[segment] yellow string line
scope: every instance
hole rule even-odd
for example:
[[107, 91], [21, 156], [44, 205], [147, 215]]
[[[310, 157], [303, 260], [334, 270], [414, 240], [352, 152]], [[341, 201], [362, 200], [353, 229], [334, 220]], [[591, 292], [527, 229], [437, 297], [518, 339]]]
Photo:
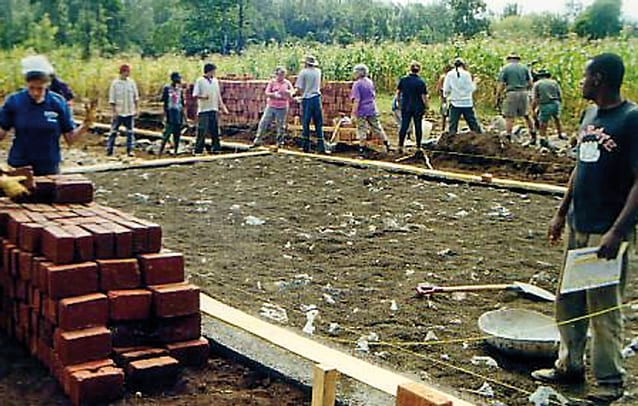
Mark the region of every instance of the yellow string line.
[[[457, 339], [422, 341], [373, 341], [369, 342], [370, 345], [381, 346], [397, 346], [401, 347], [426, 346], [445, 345], [483, 341], [493, 337], [490, 335], [484, 335], [482, 336], [472, 337]], [[527, 330], [531, 332], [541, 330], [555, 326], [562, 326], [593, 318], [637, 304], [638, 304], [638, 299], [626, 303], [605, 309], [560, 322], [537, 327]], [[326, 339], [344, 344], [356, 344], [356, 341], [320, 335]]]

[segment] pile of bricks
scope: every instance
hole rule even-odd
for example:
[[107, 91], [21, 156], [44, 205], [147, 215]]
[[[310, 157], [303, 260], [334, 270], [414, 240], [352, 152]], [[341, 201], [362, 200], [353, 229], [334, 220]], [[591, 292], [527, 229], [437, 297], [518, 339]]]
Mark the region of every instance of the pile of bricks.
[[16, 203], [4, 198], [0, 199], [0, 230], [2, 253], [0, 284], [2, 295], [0, 311], [0, 327], [27, 347], [48, 368], [75, 404], [110, 401], [123, 395], [125, 386], [134, 389], [154, 388], [174, 383], [182, 366], [203, 364], [208, 357], [209, 343], [201, 337], [198, 287], [184, 282], [184, 257], [180, 254], [161, 250], [162, 231], [159, 225], [135, 217], [115, 209], [91, 202], [93, 186], [86, 178], [58, 176], [42, 178], [34, 177], [35, 195], [47, 196], [57, 203]]
[[[223, 98], [230, 114], [221, 116], [222, 125], [231, 126], [252, 126], [257, 125], [266, 106], [266, 100], [265, 91], [268, 81], [260, 80], [220, 80], [220, 85]], [[339, 118], [342, 114], [349, 115], [352, 105], [350, 94], [352, 82], [334, 82], [322, 82], [322, 103], [324, 118], [324, 122], [329, 123], [332, 119]], [[192, 96], [192, 85], [186, 90], [186, 103], [189, 118], [196, 119], [197, 103]], [[300, 104], [291, 100], [288, 118], [291, 123], [297, 117], [301, 117]]]

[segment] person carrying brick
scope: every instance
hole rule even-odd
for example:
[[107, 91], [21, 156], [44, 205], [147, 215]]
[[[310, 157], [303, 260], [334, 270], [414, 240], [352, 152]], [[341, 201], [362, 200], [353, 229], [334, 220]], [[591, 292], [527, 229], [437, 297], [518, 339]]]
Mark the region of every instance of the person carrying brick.
[[390, 149], [390, 144], [387, 136], [380, 122], [376, 104], [376, 95], [374, 83], [369, 77], [369, 68], [364, 64], [358, 64], [353, 68], [354, 80], [350, 96], [353, 101], [351, 117], [356, 120], [357, 131], [357, 135], [359, 143], [359, 156], [364, 158], [366, 146], [368, 129], [372, 131], [373, 135], [382, 140], [388, 153]]
[[[626, 372], [623, 366], [623, 318], [621, 310], [627, 278], [636, 268], [636, 224], [638, 213], [638, 105], [622, 98], [621, 89], [625, 70], [623, 60], [615, 54], [600, 54], [587, 62], [582, 87], [583, 98], [595, 104], [586, 109], [580, 120], [576, 166], [571, 175], [567, 191], [549, 225], [548, 236], [551, 243], [558, 243], [567, 224], [566, 250], [588, 247], [598, 247], [597, 254], [600, 259], [615, 259], [624, 240], [629, 246], [622, 256], [622, 269], [619, 283], [607, 286], [562, 294], [559, 285], [555, 308], [560, 338], [559, 354], [554, 368], [535, 371], [532, 375], [536, 380], [553, 383], [582, 383], [585, 379], [585, 351], [590, 330], [590, 364], [598, 387], [587, 396], [594, 405], [608, 404], [623, 396]], [[559, 284], [563, 283], [561, 274]]]
[[317, 139], [317, 151], [322, 154], [326, 153], [325, 143], [323, 129], [323, 115], [321, 101], [321, 80], [322, 74], [317, 60], [314, 56], [308, 55], [304, 61], [304, 67], [299, 74], [295, 86], [301, 94], [302, 120], [302, 147], [304, 152], [310, 152], [310, 121], [314, 122]]
[[174, 155], [178, 156], [179, 143], [181, 134], [182, 126], [186, 119], [184, 92], [181, 83], [181, 75], [177, 72], [173, 72], [170, 76], [171, 83], [164, 86], [161, 97], [163, 104], [166, 122], [164, 132], [162, 138], [162, 143], [158, 155], [162, 155], [167, 142], [171, 135], [173, 136], [174, 150]]
[[560, 118], [562, 95], [561, 89], [557, 81], [551, 79], [551, 72], [543, 69], [536, 73], [538, 79], [534, 84], [532, 92], [532, 111], [538, 111], [539, 132], [541, 137], [540, 145], [550, 149], [556, 149], [548, 142], [547, 133], [549, 122], [553, 120], [555, 124], [560, 138], [562, 138], [562, 127]]
[[112, 81], [109, 90], [109, 101], [112, 111], [112, 128], [107, 143], [107, 156], [112, 156], [114, 152], [114, 148], [116, 139], [120, 126], [124, 126], [126, 130], [126, 147], [128, 156], [133, 158], [135, 145], [134, 130], [134, 118], [138, 115], [139, 93], [135, 81], [130, 78], [131, 69], [129, 65], [124, 64], [119, 67], [119, 77]]
[[286, 79], [286, 69], [280, 66], [275, 69], [275, 77], [270, 81], [266, 87], [265, 92], [267, 99], [267, 105], [259, 124], [257, 133], [251, 147], [256, 147], [262, 144], [262, 137], [265, 131], [269, 128], [273, 121], [276, 121], [277, 127], [277, 140], [276, 142], [278, 146], [283, 146], [285, 141], [284, 136], [286, 121], [291, 99], [295, 92], [295, 90], [291, 82]]
[[61, 135], [69, 145], [73, 144], [78, 138], [88, 130], [91, 124], [86, 122], [76, 127], [72, 118], [72, 113], [63, 97], [47, 89], [53, 68], [47, 59], [42, 55], [23, 58], [22, 63], [22, 72], [26, 83], [25, 88], [8, 96], [0, 109], [0, 139], [4, 139], [10, 130], [15, 131], [8, 157], [8, 164], [13, 167], [32, 166], [35, 175], [40, 176], [56, 174], [60, 172], [60, 164], [62, 159], [59, 140]]
[[[224, 114], [228, 114], [228, 110], [226, 107], [222, 98], [219, 82], [215, 75], [217, 66], [211, 63], [204, 64], [204, 75], [196, 80], [193, 89], [193, 97], [197, 99], [198, 107], [198, 126], [196, 142], [193, 154], [198, 155], [203, 153], [205, 147], [209, 153], [217, 153], [221, 152], [221, 148], [219, 134], [218, 114], [221, 109]], [[212, 141], [212, 145], [209, 149], [205, 144], [207, 134], [210, 134]]]

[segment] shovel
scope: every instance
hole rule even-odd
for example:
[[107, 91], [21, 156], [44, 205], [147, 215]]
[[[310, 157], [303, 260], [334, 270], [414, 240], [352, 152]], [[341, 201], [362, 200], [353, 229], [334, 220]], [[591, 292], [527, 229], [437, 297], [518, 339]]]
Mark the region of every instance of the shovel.
[[510, 284], [476, 285], [457, 286], [445, 287], [434, 286], [426, 284], [419, 284], [416, 288], [417, 296], [425, 296], [440, 293], [465, 292], [475, 292], [495, 290], [500, 290], [515, 291], [534, 299], [555, 302], [555, 295], [548, 291], [539, 287], [527, 283], [517, 282]]

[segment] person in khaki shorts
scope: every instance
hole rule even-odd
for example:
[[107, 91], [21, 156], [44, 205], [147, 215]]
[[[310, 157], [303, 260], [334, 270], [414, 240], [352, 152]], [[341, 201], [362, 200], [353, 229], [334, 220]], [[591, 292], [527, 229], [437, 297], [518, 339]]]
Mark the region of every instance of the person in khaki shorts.
[[[635, 269], [635, 229], [638, 213], [638, 105], [622, 99], [620, 91], [624, 73], [624, 65], [621, 58], [613, 54], [603, 54], [593, 58], [587, 63], [582, 87], [583, 97], [595, 103], [584, 112], [579, 129], [576, 167], [571, 176], [568, 189], [550, 224], [548, 235], [551, 243], [556, 243], [560, 238], [566, 223], [568, 231], [566, 249], [599, 246], [598, 257], [608, 259], [616, 258], [622, 241], [628, 241], [630, 246], [622, 260], [623, 266], [620, 284], [564, 294], [558, 294], [556, 301], [556, 320], [559, 324], [560, 340], [559, 356], [554, 368], [535, 371], [532, 375], [536, 380], [553, 383], [577, 383], [585, 380], [585, 365], [584, 360], [588, 328], [591, 328], [590, 361], [597, 388], [588, 395], [588, 400], [596, 405], [607, 404], [623, 396], [625, 371], [621, 352], [623, 345], [623, 322], [620, 308], [626, 280]], [[590, 318], [584, 316], [602, 312]]]
[[375, 136], [381, 139], [386, 147], [386, 151], [390, 151], [390, 145], [386, 134], [381, 125], [376, 105], [376, 100], [375, 87], [373, 81], [368, 77], [369, 71], [368, 67], [363, 64], [358, 64], [353, 69], [355, 81], [352, 88], [350, 97], [354, 101], [352, 111], [352, 117], [356, 118], [357, 131], [357, 135], [359, 142], [359, 153], [360, 157], [364, 157], [368, 130], [370, 128]]
[[520, 63], [521, 58], [517, 54], [513, 53], [506, 57], [507, 64], [501, 71], [499, 75], [499, 80], [501, 86], [498, 92], [499, 101], [502, 97], [503, 92], [505, 92], [505, 102], [503, 106], [503, 114], [506, 120], [506, 130], [507, 138], [511, 141], [514, 120], [519, 117], [524, 117], [533, 141], [536, 139], [536, 132], [532, 121], [528, 113], [529, 99], [529, 95], [528, 91], [533, 85], [531, 75], [527, 67]]

